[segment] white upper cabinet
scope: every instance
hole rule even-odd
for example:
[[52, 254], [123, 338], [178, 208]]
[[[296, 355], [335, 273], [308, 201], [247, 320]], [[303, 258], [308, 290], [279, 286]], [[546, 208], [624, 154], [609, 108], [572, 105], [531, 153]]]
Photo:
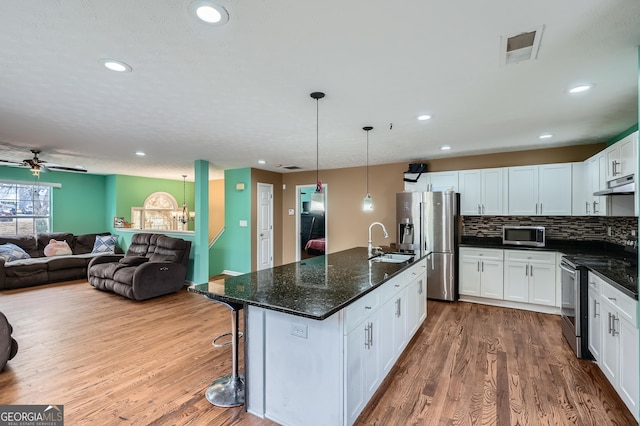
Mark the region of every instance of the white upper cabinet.
[[606, 158], [603, 152], [601, 152], [584, 161], [584, 169], [585, 199], [583, 208], [574, 209], [574, 215], [604, 216], [607, 214], [606, 207], [606, 198], [601, 196], [593, 196], [595, 192], [602, 190], [606, 188]]
[[533, 166], [508, 167], [508, 215], [539, 215], [555, 216], [562, 215], [571, 215], [572, 211], [572, 163], [567, 163]]
[[460, 200], [460, 213], [463, 215], [501, 215], [504, 213], [503, 204], [503, 186], [504, 180], [503, 175], [507, 170], [503, 168], [493, 168], [491, 169], [484, 169], [460, 171], [459, 176]]
[[606, 162], [606, 180], [608, 181], [635, 174], [637, 169], [637, 157], [638, 131], [613, 144], [605, 150]]
[[404, 177], [408, 179], [418, 179], [419, 182], [404, 182], [404, 192], [446, 192], [448, 191], [459, 192], [458, 171], [448, 171], [446, 172], [436, 172], [424, 173], [418, 178], [418, 174], [413, 174], [405, 173]]

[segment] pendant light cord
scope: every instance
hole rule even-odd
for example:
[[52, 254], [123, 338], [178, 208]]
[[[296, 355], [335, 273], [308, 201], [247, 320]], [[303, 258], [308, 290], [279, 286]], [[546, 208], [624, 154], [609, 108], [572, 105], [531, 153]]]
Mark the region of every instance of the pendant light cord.
[[367, 140], [366, 153], [366, 193], [369, 194], [368, 186], [369, 178], [369, 170], [368, 166], [369, 158], [369, 131], [368, 129], [366, 135]]
[[321, 187], [319, 183], [319, 98], [316, 98], [316, 191], [321, 193]]

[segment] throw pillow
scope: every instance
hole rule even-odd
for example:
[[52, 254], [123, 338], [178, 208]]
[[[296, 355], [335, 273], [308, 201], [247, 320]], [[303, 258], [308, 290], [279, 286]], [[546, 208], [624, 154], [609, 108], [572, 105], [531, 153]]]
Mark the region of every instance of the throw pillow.
[[104, 236], [96, 235], [96, 237], [92, 253], [114, 253], [118, 237], [117, 235], [108, 235]]
[[14, 244], [10, 243], [0, 245], [0, 257], [4, 258], [6, 262], [10, 262], [15, 260], [26, 259], [30, 258], [29, 254], [25, 252], [22, 248]]
[[65, 241], [58, 241], [52, 238], [44, 249], [44, 255], [48, 257], [57, 256], [67, 255], [71, 255], [72, 251], [67, 242]]

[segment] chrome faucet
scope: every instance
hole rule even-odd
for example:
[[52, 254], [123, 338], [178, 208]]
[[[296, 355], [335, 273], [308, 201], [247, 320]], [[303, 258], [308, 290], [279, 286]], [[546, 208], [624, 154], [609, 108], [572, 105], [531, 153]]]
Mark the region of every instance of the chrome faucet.
[[374, 222], [369, 226], [368, 237], [368, 256], [370, 257], [374, 255], [374, 248], [376, 251], [375, 255], [380, 254], [381, 250], [382, 251], [381, 247], [373, 247], [372, 242], [372, 229], [374, 225], [379, 225], [382, 227], [384, 234], [384, 238], [388, 238], [389, 236], [384, 224], [383, 224], [379, 222]]

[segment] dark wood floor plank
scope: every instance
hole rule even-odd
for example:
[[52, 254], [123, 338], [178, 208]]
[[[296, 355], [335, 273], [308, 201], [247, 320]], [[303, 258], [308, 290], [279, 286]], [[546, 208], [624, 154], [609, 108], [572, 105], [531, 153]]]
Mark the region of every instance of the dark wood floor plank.
[[[246, 413], [242, 407], [227, 409], [211, 406], [204, 397], [205, 388], [216, 378], [231, 371], [231, 349], [211, 347], [212, 338], [230, 329], [229, 310], [185, 291], [144, 302], [137, 302], [95, 290], [83, 280], [20, 290], [5, 291], [0, 294], [0, 309], [9, 318], [20, 346], [19, 353], [0, 375], [0, 404], [64, 404], [66, 424], [135, 425], [274, 425]], [[595, 364], [575, 358], [560, 334], [560, 317], [465, 303], [428, 302], [428, 318], [358, 420], [357, 425], [627, 425], [637, 424]]]

